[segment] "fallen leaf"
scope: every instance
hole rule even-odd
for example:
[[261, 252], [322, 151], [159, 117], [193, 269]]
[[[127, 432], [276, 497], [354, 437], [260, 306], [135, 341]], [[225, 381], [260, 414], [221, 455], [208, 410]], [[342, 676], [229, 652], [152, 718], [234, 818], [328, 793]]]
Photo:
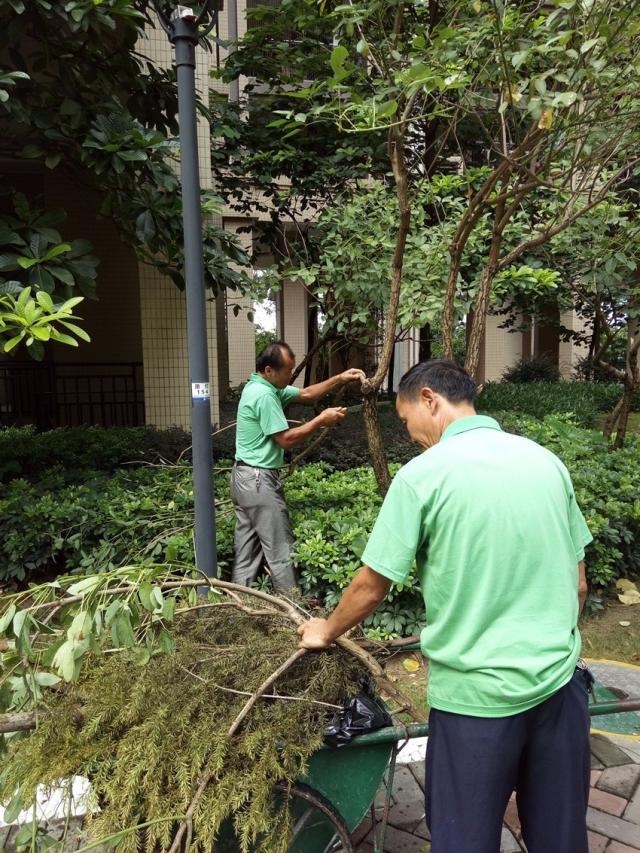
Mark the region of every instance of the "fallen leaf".
[[626, 592], [631, 590], [638, 591], [636, 584], [626, 579], [623, 578], [616, 581], [616, 588]]
[[640, 604], [640, 592], [636, 589], [634, 590], [630, 590], [623, 594], [619, 594], [618, 598], [621, 603], [625, 605], [635, 605]]
[[624, 620], [619, 622], [619, 625], [623, 627], [628, 627], [632, 624], [628, 621]]
[[417, 672], [420, 668], [420, 663], [412, 658], [408, 658], [403, 661], [403, 666], [406, 671], [412, 673]]

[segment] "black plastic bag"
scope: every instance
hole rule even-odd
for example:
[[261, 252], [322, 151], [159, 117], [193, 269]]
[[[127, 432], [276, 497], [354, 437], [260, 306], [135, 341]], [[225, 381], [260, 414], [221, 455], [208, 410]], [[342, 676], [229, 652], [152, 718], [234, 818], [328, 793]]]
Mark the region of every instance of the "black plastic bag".
[[379, 699], [372, 696], [367, 692], [363, 692], [346, 702], [342, 710], [332, 722], [325, 729], [324, 740], [327, 745], [337, 748], [348, 744], [355, 736], [371, 732], [384, 727], [392, 725], [392, 719]]

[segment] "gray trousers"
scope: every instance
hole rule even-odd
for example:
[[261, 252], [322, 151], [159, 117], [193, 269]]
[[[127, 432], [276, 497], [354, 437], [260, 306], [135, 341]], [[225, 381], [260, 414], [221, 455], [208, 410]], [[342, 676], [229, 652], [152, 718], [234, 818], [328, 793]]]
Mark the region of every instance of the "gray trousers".
[[247, 587], [255, 580], [265, 561], [269, 567], [274, 588], [278, 592], [285, 592], [298, 585], [291, 557], [293, 538], [288, 511], [284, 498], [278, 470], [233, 465], [231, 480], [231, 496], [234, 504], [236, 516], [235, 543], [235, 557], [232, 575], [233, 582]]

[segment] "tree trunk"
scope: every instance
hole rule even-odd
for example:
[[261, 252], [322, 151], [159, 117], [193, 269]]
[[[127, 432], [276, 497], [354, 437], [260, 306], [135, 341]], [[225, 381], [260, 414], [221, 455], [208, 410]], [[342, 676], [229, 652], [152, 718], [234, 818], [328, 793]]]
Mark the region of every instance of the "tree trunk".
[[395, 369], [395, 355], [396, 349], [394, 344], [389, 361], [389, 366], [387, 374], [387, 389], [390, 394], [393, 392], [393, 380]]
[[[318, 308], [314, 305], [309, 309], [308, 320], [308, 332], [307, 337], [309, 349], [314, 351], [313, 348], [317, 342], [318, 334]], [[305, 367], [304, 382], [305, 388], [312, 383], [313, 357], [309, 358]]]
[[618, 449], [623, 447], [626, 436], [629, 414], [631, 410], [633, 399], [636, 393], [640, 388], [640, 372], [638, 360], [640, 345], [640, 320], [636, 318], [629, 318], [627, 332], [627, 351], [625, 367], [625, 387], [623, 395], [619, 404], [620, 408], [617, 419], [617, 427], [615, 445]]
[[378, 408], [378, 392], [372, 390], [365, 393], [363, 400], [363, 414], [365, 422], [370, 460], [376, 479], [380, 493], [384, 496], [388, 490], [391, 482], [391, 478], [386, 455], [380, 431]]
[[432, 333], [431, 326], [428, 322], [425, 326], [420, 329], [419, 352], [419, 357], [420, 361], [425, 361], [432, 358]]
[[392, 126], [389, 132], [389, 155], [394, 176], [399, 213], [399, 221], [391, 269], [391, 290], [385, 320], [383, 339], [379, 362], [374, 376], [363, 383], [363, 412], [366, 428], [370, 458], [380, 493], [385, 496], [391, 481], [386, 455], [380, 433], [377, 406], [378, 393], [387, 374], [395, 344], [395, 337], [405, 249], [410, 225], [410, 213], [408, 182], [408, 175], [404, 151], [404, 125], [398, 124]]

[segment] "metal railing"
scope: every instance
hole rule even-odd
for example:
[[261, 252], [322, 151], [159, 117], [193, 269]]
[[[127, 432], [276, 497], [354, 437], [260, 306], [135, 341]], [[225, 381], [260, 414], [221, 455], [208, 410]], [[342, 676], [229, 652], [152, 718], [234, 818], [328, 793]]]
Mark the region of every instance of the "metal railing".
[[59, 364], [15, 361], [0, 361], [0, 425], [34, 424], [38, 430], [66, 426], [94, 425], [107, 426], [135, 426], [144, 424], [143, 372], [141, 363], [92, 362]]

